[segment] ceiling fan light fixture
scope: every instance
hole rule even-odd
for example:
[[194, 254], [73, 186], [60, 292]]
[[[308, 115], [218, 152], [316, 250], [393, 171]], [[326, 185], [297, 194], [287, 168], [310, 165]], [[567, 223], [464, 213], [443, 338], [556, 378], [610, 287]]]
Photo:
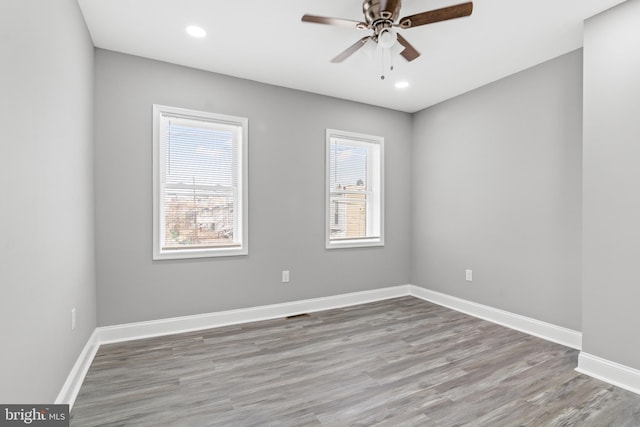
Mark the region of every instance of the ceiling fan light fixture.
[[395, 32], [389, 29], [383, 29], [378, 36], [378, 42], [380, 46], [384, 49], [390, 48], [394, 46], [397, 40], [397, 36]]
[[191, 36], [195, 38], [203, 38], [206, 36], [206, 32], [203, 28], [196, 26], [193, 25], [186, 27], [186, 32]]

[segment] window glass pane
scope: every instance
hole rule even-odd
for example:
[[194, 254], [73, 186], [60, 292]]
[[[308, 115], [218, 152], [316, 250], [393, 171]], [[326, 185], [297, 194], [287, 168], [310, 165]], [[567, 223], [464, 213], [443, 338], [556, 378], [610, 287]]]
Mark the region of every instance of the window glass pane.
[[342, 239], [367, 238], [367, 211], [366, 194], [334, 194], [331, 195], [330, 206], [330, 239]]
[[233, 171], [234, 155], [233, 132], [226, 130], [218, 130], [178, 124], [173, 124], [168, 120], [167, 141], [166, 184], [175, 183], [197, 184], [231, 186], [235, 184]]
[[235, 199], [233, 191], [209, 191], [165, 188], [164, 201], [164, 209], [165, 239], [162, 249], [201, 248], [239, 245], [234, 239], [234, 209]]
[[234, 237], [235, 222], [234, 209], [237, 201], [236, 197], [234, 160], [235, 156], [234, 131], [199, 125], [198, 121], [181, 119], [175, 120], [167, 119], [166, 168], [164, 198], [164, 220], [165, 228], [163, 250], [186, 248], [201, 248], [239, 245]]
[[366, 246], [380, 246], [384, 245], [383, 228], [383, 195], [382, 191], [383, 155], [382, 148], [384, 141], [381, 137], [327, 129], [326, 176], [326, 248]]
[[346, 143], [334, 138], [330, 148], [330, 188], [334, 191], [342, 190], [359, 191], [364, 190], [367, 178], [367, 148], [364, 146], [360, 146]]

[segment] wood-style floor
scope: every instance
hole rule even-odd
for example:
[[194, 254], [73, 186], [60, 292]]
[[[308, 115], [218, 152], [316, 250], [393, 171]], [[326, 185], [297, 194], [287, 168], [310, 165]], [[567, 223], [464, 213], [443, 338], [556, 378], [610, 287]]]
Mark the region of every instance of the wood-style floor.
[[577, 351], [410, 297], [406, 297], [322, 312], [291, 319], [280, 319], [102, 346], [88, 373], [71, 414], [71, 426], [365, 426], [374, 425], [403, 426], [640, 426], [640, 396], [575, 372]]

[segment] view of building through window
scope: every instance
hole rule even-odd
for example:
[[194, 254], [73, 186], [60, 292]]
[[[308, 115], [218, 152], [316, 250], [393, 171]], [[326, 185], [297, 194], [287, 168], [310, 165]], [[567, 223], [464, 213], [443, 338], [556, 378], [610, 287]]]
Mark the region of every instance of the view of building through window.
[[367, 201], [366, 188], [360, 179], [356, 185], [338, 185], [331, 195], [331, 210], [330, 214], [331, 228], [331, 238], [336, 239], [345, 238], [349, 239], [358, 238], [363, 238], [367, 236]]
[[175, 124], [170, 119], [167, 123], [166, 168], [164, 195], [164, 236], [163, 249], [175, 249], [183, 247], [210, 247], [234, 245], [234, 207], [236, 203], [234, 184], [234, 152], [233, 135], [231, 131], [203, 128], [195, 123], [190, 126], [182, 120]]
[[164, 208], [165, 216], [165, 241], [162, 249], [174, 249], [182, 247], [208, 247], [233, 245], [233, 197], [229, 195], [217, 195], [209, 193], [195, 191], [191, 194], [168, 191], [165, 198]]
[[328, 225], [327, 229], [329, 242], [342, 242], [346, 244], [350, 241], [381, 238], [381, 139], [343, 132], [329, 130], [327, 153], [327, 174], [328, 196], [327, 217]]

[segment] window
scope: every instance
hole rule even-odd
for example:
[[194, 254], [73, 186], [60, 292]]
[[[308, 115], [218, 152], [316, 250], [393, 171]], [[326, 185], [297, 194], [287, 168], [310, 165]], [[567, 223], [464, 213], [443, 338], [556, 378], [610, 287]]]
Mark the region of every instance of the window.
[[247, 254], [247, 119], [165, 106], [153, 105], [153, 112], [153, 216], [153, 259], [198, 258]]
[[380, 246], [384, 245], [383, 194], [383, 169], [384, 139], [380, 137], [328, 129], [326, 133], [326, 248], [335, 248], [373, 246]]

